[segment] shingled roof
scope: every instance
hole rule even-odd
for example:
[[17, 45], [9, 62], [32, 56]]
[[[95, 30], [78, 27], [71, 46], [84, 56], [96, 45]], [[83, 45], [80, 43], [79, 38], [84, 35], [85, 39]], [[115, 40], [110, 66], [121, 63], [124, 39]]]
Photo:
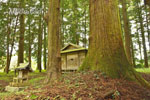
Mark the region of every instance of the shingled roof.
[[[68, 43], [65, 47], [61, 49], [61, 54], [66, 53], [72, 52], [83, 51], [87, 51], [87, 49], [78, 45], [70, 43]], [[68, 49], [71, 45], [73, 48], [72, 49]]]

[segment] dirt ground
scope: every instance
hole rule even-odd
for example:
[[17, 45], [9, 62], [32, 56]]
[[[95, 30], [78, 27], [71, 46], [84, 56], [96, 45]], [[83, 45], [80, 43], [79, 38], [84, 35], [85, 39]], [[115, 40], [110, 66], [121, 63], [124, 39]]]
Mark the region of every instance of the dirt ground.
[[[108, 77], [102, 73], [98, 72], [81, 72], [83, 73], [76, 72], [72, 72], [74, 73], [70, 73], [64, 74], [62, 80], [61, 78], [61, 82], [50, 84], [52, 85], [46, 85], [44, 84], [44, 80], [38, 81], [42, 84], [41, 85], [34, 87], [29, 87], [21, 94], [16, 94], [5, 98], [4, 100], [150, 100], [150, 90], [146, 89], [139, 85], [134, 82], [124, 80], [120, 79], [112, 79]], [[150, 81], [150, 75], [148, 74], [143, 74], [143, 76], [146, 80]], [[1, 85], [1, 80], [0, 83]]]
[[0, 80], [0, 86], [3, 86], [4, 87], [8, 85], [10, 83], [6, 82], [8, 81]]

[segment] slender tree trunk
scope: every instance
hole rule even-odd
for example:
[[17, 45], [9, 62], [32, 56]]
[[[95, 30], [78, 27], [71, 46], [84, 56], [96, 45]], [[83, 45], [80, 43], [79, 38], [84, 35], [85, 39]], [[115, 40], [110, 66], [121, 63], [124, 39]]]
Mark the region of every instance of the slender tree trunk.
[[60, 19], [59, 21], [60, 17], [60, 0], [49, 0], [49, 4], [48, 19], [48, 61], [47, 76], [47, 80], [45, 81], [50, 82], [54, 81], [53, 82], [58, 80], [61, 74], [61, 64], [60, 49], [60, 43], [59, 39], [60, 33]]
[[[38, 66], [37, 64], [39, 72], [41, 72], [42, 69], [41, 66], [42, 68], [41, 64], [42, 50], [42, 32], [43, 34], [42, 29], [42, 21], [41, 17], [42, 19], [41, 13], [42, 15], [42, 11], [40, 14], [39, 27], [38, 41], [38, 57], [37, 62]], [[42, 1], [40, 1], [40, 6], [42, 9]]]
[[10, 35], [11, 29], [10, 31], [10, 26], [8, 25], [7, 40], [7, 63], [5, 71], [8, 75], [9, 71], [9, 69], [10, 61], [9, 63], [10, 59], [10, 55], [9, 57], [10, 53], [8, 52], [10, 52], [9, 48], [10, 40]]
[[150, 88], [150, 84], [143, 79], [130, 65], [127, 59], [124, 49], [124, 47], [121, 35], [121, 26], [120, 22], [119, 17], [118, 0], [90, 0], [90, 35], [89, 48], [87, 56], [85, 59], [85, 60], [80, 69], [83, 70], [87, 69], [99, 71], [103, 71], [104, 72], [109, 76], [113, 78], [118, 78], [131, 79], [136, 80], [144, 86], [148, 88]]
[[[19, 64], [19, 63], [23, 63], [24, 61], [24, 34], [25, 30], [24, 19], [24, 14], [21, 14], [20, 17], [20, 29], [19, 40], [19, 44], [18, 57], [18, 66]], [[20, 0], [20, 7], [23, 8], [24, 8], [24, 0]]]
[[133, 67], [136, 67], [136, 63], [135, 58], [134, 48], [132, 40], [132, 37], [131, 39], [131, 50], [132, 62]]
[[29, 55], [28, 58], [30, 68], [32, 63], [31, 62], [31, 44], [32, 46], [31, 41], [31, 25], [30, 18], [31, 18], [29, 14], [29, 46], [28, 51]]
[[[139, 47], [140, 59], [141, 61], [142, 59], [142, 48], [140, 38], [139, 30], [137, 28], [137, 42]], [[137, 26], [137, 21], [136, 24]]]
[[[150, 28], [149, 30], [148, 36], [149, 46], [149, 53], [150, 51]], [[150, 6], [149, 8], [149, 13], [150, 11]], [[149, 22], [150, 24], [150, 21]]]
[[[76, 38], [75, 36], [76, 40], [76, 44], [79, 45], [79, 41], [80, 35], [78, 33], [78, 19], [77, 18], [79, 17], [76, 17], [75, 22], [75, 28]], [[77, 16], [78, 12], [76, 11], [78, 10], [77, 7], [78, 7], [77, 0], [73, 0], [74, 2], [74, 16]]]
[[46, 42], [46, 35], [47, 37], [46, 32], [46, 26], [44, 24], [44, 54], [43, 52], [44, 56], [43, 54], [44, 60], [44, 68], [46, 71], [47, 61], [46, 53], [47, 47], [46, 46], [47, 42], [46, 44], [47, 40]]
[[64, 29], [65, 31], [64, 24], [64, 20], [63, 22], [64, 14], [64, 0], [61, 0], [61, 5], [62, 9], [61, 14], [62, 15], [61, 18], [61, 38], [60, 36], [61, 42], [61, 48], [64, 47]]
[[87, 22], [86, 13], [87, 15], [86, 11], [86, 7], [85, 6], [84, 11], [85, 22], [84, 25], [84, 42], [83, 40], [84, 44], [85, 49], [86, 48], [87, 42], [87, 37], [86, 39], [87, 35]]
[[138, 3], [137, 2], [138, 8], [138, 12], [139, 18], [140, 26], [142, 37], [142, 41], [144, 53], [144, 59], [145, 67], [148, 67], [148, 62], [147, 51], [145, 39], [145, 35], [143, 22], [142, 13], [140, 9], [140, 7]]
[[70, 35], [72, 35], [71, 38], [72, 42], [75, 44], [79, 45], [79, 41], [80, 35], [78, 33], [78, 13], [77, 9], [78, 11], [77, 6], [78, 8], [77, 0], [72, 0], [72, 5], [73, 3], [72, 8], [73, 12], [72, 14], [72, 18], [71, 22], [72, 20], [71, 25], [72, 29], [71, 30], [72, 34]]
[[130, 30], [129, 21], [127, 13], [126, 0], [121, 0], [122, 5], [122, 9], [123, 17], [124, 25], [125, 39], [125, 49], [128, 60], [130, 63], [130, 64], [134, 64], [132, 63], [131, 50], [131, 34]]
[[[11, 23], [11, 19], [9, 14], [8, 13], [7, 19], [8, 23], [7, 24], [7, 48], [6, 46], [7, 50], [7, 57], [6, 66], [4, 71], [8, 74], [9, 73], [9, 69], [10, 61], [9, 63], [10, 58], [9, 54], [10, 55], [9, 51], [10, 53], [9, 46], [10, 42], [10, 38], [11, 28], [10, 30]], [[8, 2], [8, 7], [10, 3], [11, 2]]]
[[15, 38], [16, 34], [15, 36], [17, 28], [17, 27], [19, 16], [17, 16], [16, 21], [15, 27], [14, 30], [14, 34], [11, 45], [10, 53], [9, 62], [9, 66], [10, 66], [12, 55], [12, 54], [14, 47]]
[[[47, 43], [46, 39], [47, 35], [46, 30], [46, 24], [44, 23], [43, 22], [44, 26], [43, 24], [44, 28], [44, 51], [43, 55], [44, 59], [43, 57], [44, 61], [44, 69], [46, 70], [47, 63], [47, 59], [46, 54], [47, 47], [46, 43], [47, 45], [46, 41]], [[46, 14], [46, 1], [44, 1], [44, 6], [43, 17], [45, 12]]]

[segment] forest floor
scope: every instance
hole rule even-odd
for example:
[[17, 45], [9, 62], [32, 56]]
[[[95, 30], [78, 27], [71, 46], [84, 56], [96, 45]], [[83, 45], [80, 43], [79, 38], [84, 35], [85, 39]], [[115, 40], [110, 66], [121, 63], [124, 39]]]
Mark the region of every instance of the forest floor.
[[[4, 91], [4, 86], [8, 85], [8, 80], [9, 79], [5, 78], [7, 80], [1, 80], [1, 77], [0, 80], [0, 84], [1, 90], [0, 96], [1, 100], [150, 100], [150, 90], [146, 89], [134, 82], [128, 81], [121, 79], [113, 79], [108, 77], [103, 73], [97, 72], [93, 72], [89, 71], [91, 72], [75, 72], [67, 73], [63, 74], [63, 75], [60, 82], [51, 84], [48, 85], [44, 84], [44, 79], [46, 74], [45, 72], [40, 74], [38, 73], [33, 73], [30, 75], [30, 79], [29, 81], [30, 85], [26, 90], [15, 93], [9, 93]], [[149, 81], [150, 81], [150, 74], [142, 74], [145, 79]], [[9, 78], [11, 77], [9, 76], [5, 76]]]

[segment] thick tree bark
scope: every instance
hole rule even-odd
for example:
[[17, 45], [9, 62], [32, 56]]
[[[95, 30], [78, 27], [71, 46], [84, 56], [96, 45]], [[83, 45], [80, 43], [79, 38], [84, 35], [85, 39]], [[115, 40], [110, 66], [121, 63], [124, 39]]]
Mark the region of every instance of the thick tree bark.
[[47, 76], [47, 80], [45, 81], [50, 82], [52, 82], [53, 80], [53, 82], [58, 80], [61, 74], [61, 64], [60, 49], [60, 43], [59, 39], [60, 33], [60, 0], [49, 0], [49, 4], [48, 19], [48, 61]]
[[122, 39], [121, 34], [121, 26], [119, 18], [119, 10], [117, 4], [118, 6], [118, 0], [90, 0], [90, 41], [88, 53], [86, 58], [80, 69], [83, 70], [87, 69], [99, 71], [103, 71], [105, 73], [109, 76], [113, 78], [120, 78], [136, 80], [144, 86], [150, 88], [150, 85], [133, 69], [130, 65], [128, 61], [125, 53]]
[[[23, 63], [24, 61], [24, 34], [25, 30], [24, 19], [24, 14], [21, 14], [20, 17], [20, 29], [19, 40], [19, 44], [18, 57], [18, 66], [19, 64], [19, 63]], [[20, 0], [20, 7], [23, 8], [24, 8], [24, 0]]]
[[91, 68], [89, 69], [97, 70], [101, 70], [105, 72], [109, 75], [113, 77], [120, 77], [126, 73], [128, 72], [129, 64], [126, 57], [124, 50], [123, 44], [121, 36], [121, 28], [119, 20], [119, 15], [117, 6], [117, 2], [116, 0], [114, 1], [111, 0], [107, 1], [100, 0], [94, 1], [95, 0], [90, 0], [90, 39], [89, 37], [90, 42], [88, 54], [86, 60], [88, 60], [84, 66]]
[[130, 30], [129, 21], [127, 13], [126, 0], [121, 0], [122, 6], [123, 19], [124, 25], [125, 39], [125, 49], [128, 60], [130, 63], [131, 64], [133, 64], [132, 60], [131, 51], [131, 34]]

